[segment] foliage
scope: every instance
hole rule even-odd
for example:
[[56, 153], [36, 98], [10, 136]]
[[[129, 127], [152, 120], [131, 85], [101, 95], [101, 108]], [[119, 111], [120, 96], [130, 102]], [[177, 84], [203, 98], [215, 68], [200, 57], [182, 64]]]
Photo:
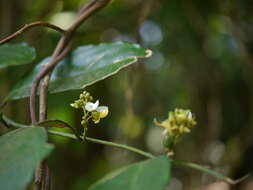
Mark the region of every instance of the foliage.
[[107, 190], [111, 189], [134, 190], [144, 189], [149, 190], [163, 190], [169, 182], [170, 176], [170, 162], [166, 156], [161, 156], [156, 158], [138, 163], [119, 169], [113, 172], [108, 174], [103, 178], [91, 187], [89, 190]]
[[[9, 2], [0, 7], [0, 12], [3, 13], [1, 35], [16, 31], [17, 27], [32, 20], [47, 20], [55, 24], [56, 32], [60, 32], [63, 46], [51, 52], [60, 36], [53, 31], [40, 30], [13, 33], [15, 37], [27, 42], [32, 46], [22, 43], [12, 43], [0, 45], [0, 66], [1, 110], [5, 115], [0, 115], [0, 152], [0, 187], [7, 189], [22, 189], [32, 182], [32, 177], [39, 162], [48, 157], [50, 167], [54, 173], [55, 179], [54, 189], [124, 189], [163, 189], [170, 181], [177, 182], [182, 187], [182, 180], [187, 188], [194, 189], [193, 184], [201, 185], [213, 180], [200, 173], [196, 174], [191, 170], [170, 170], [170, 165], [183, 166], [197, 170], [231, 184], [239, 183], [208, 168], [195, 164], [176, 160], [181, 159], [194, 160], [217, 167], [226, 168], [225, 173], [234, 177], [240, 177], [252, 169], [251, 159], [252, 155], [251, 125], [252, 105], [252, 50], [251, 25], [252, 15], [249, 2], [223, 1], [156, 1], [152, 0], [142, 1], [113, 1], [102, 11], [85, 23], [85, 27], [79, 27], [81, 23], [76, 22], [83, 11], [93, 6], [96, 0], [76, 13], [71, 11], [81, 8], [82, 0], [52, 2], [48, 0], [39, 0], [30, 8], [31, 0], [25, 0], [21, 2]], [[32, 86], [43, 69], [55, 60], [59, 55], [63, 55], [46, 74], [51, 73], [47, 97], [43, 92], [47, 77], [40, 81], [40, 90], [35, 89], [40, 98], [39, 110], [29, 111], [40, 114], [39, 122], [32, 121], [33, 126], [21, 124], [16, 121], [27, 123], [27, 97], [31, 96], [30, 108], [36, 108], [37, 99], [31, 95]], [[189, 110], [177, 109], [169, 114], [167, 118], [160, 123], [155, 120], [155, 124], [163, 128], [165, 133], [154, 127], [151, 119], [175, 107], [191, 108]], [[80, 91], [88, 87], [96, 99], [85, 101], [81, 98], [74, 102]], [[89, 142], [120, 148], [137, 154], [136, 155], [90, 144]], [[126, 166], [109, 174], [91, 186], [101, 176], [122, 165]], [[82, 120], [79, 112], [67, 106], [73, 101], [72, 107], [81, 109], [83, 113]], [[198, 128], [190, 130], [196, 125], [196, 121], [190, 110], [194, 112], [198, 119]], [[140, 160], [139, 154], [150, 159], [143, 162], [133, 163]], [[49, 157], [53, 145], [46, 143], [47, 139], [57, 146]], [[120, 72], [123, 68], [133, 65], [130, 69]], [[15, 121], [9, 120], [6, 115], [11, 116]], [[64, 25], [64, 30], [56, 27]], [[19, 128], [27, 128], [14, 130], [10, 127]], [[79, 140], [74, 143], [68, 139]], [[50, 27], [44, 23], [41, 27]], [[85, 134], [89, 126], [89, 135]], [[94, 136], [100, 139], [88, 137]], [[105, 0], [99, 2], [110, 2]]]
[[[117, 73], [121, 69], [130, 65], [136, 62], [138, 57], [146, 57], [150, 56], [150, 51], [142, 48], [136, 44], [132, 44], [119, 42], [117, 43], [94, 45], [82, 46], [74, 50], [72, 54], [57, 65], [52, 74], [50, 83], [49, 92], [54, 93], [70, 90], [78, 89], [82, 89], [89, 85], [93, 84], [112, 75]], [[37, 74], [42, 70], [43, 65], [49, 62], [50, 58], [46, 58], [36, 66], [33, 72], [29, 73], [26, 77], [19, 81], [17, 85], [13, 88], [7, 98], [7, 100], [10, 100], [22, 98], [29, 96], [30, 90], [32, 85], [32, 81]]]
[[8, 44], [0, 46], [0, 69], [10, 66], [12, 66], [30, 63], [34, 60], [36, 56], [35, 49], [28, 46], [24, 43], [22, 44], [10, 45]]
[[34, 173], [36, 167], [42, 159], [46, 157], [52, 150], [52, 145], [46, 143], [47, 136], [44, 128], [36, 127], [28, 127], [14, 130], [0, 137], [0, 149], [1, 153], [0, 160], [0, 179], [1, 189], [6, 190], [20, 190], [24, 189], [31, 180]]
[[[79, 88], [83, 88], [87, 85], [106, 78], [116, 73], [121, 69], [137, 61], [137, 57], [146, 57], [151, 55], [148, 51], [135, 44], [123, 43], [115, 43], [113, 44], [102, 44], [98, 46], [88, 46], [79, 48], [72, 53], [71, 58], [67, 58], [59, 64], [52, 76], [52, 83], [55, 84], [54, 92], [64, 91]], [[45, 130], [41, 128], [29, 128], [25, 129], [20, 129], [7, 134], [0, 138], [0, 148], [7, 156], [1, 157], [0, 162], [2, 167], [1, 171], [3, 172], [0, 176], [0, 181], [2, 186], [5, 190], [14, 189], [23, 189], [26, 184], [30, 181], [36, 166], [45, 156], [48, 151], [43, 145], [46, 139]], [[9, 100], [28, 96], [33, 79], [38, 73], [48, 59], [47, 57], [43, 62], [36, 67], [35, 72], [32, 72], [28, 77], [23, 80], [19, 81], [18, 87], [14, 88], [8, 97]], [[99, 120], [107, 115], [105, 115], [103, 107], [97, 105], [95, 109], [88, 108], [88, 103], [89, 104], [94, 105], [90, 102], [93, 98], [88, 97], [88, 101], [81, 105], [85, 112], [93, 111], [90, 116], [86, 115], [84, 116], [90, 117], [92, 116], [95, 123], [98, 123]], [[27, 50], [27, 46], [18, 46], [23, 47], [23, 51], [18, 51], [16, 55], [13, 51], [14, 58], [20, 54], [23, 59], [20, 59], [20, 62], [25, 61], [25, 58], [29, 59], [29, 56], [25, 50]], [[2, 63], [4, 65], [13, 65], [13, 62], [4, 59], [5, 56], [8, 56], [6, 49], [2, 48], [0, 52]], [[11, 178], [10, 177], [19, 167], [24, 169]], [[35, 155], [35, 157], [29, 157], [30, 154]], [[88, 118], [84, 121], [88, 123]], [[17, 183], [12, 183], [13, 179]], [[84, 96], [80, 95], [80, 99]], [[54, 122], [52, 126], [56, 126]], [[15, 139], [15, 144], [12, 143]]]

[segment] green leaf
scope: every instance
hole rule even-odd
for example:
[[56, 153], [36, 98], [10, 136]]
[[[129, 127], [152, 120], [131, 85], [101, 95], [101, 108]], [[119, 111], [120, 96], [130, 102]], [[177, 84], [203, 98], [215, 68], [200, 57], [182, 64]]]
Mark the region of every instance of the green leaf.
[[24, 43], [20, 44], [9, 44], [1, 45], [0, 48], [0, 69], [3, 68], [10, 66], [26, 64], [31, 62], [35, 59], [36, 55], [35, 49], [31, 47]]
[[[137, 62], [137, 58], [142, 57], [147, 57], [151, 55], [151, 51], [143, 48], [136, 44], [118, 42], [116, 43], [112, 43], [96, 45], [81, 46], [74, 51], [67, 57], [57, 65], [52, 74], [49, 88], [49, 92], [54, 93], [60, 92], [68, 90], [81, 89], [87, 86], [104, 79], [116, 73], [121, 69], [130, 65]], [[6, 100], [10, 100], [22, 98], [29, 96], [30, 91], [33, 79], [41, 70], [42, 65], [48, 62], [51, 58], [46, 58], [38, 65], [36, 67], [32, 73], [27, 76], [16, 85], [12, 90], [8, 96]]]
[[88, 189], [91, 190], [110, 190], [114, 189], [127, 190], [164, 190], [166, 185], [168, 185], [170, 178], [170, 162], [167, 156], [159, 156], [159, 157], [128, 166], [110, 173], [103, 178], [95, 184]]
[[0, 184], [1, 190], [23, 190], [26, 186], [31, 181], [36, 167], [43, 158], [49, 154], [53, 147], [46, 143], [47, 139], [46, 132], [44, 128], [38, 127], [28, 127], [26, 128], [18, 129], [8, 133], [0, 137]]

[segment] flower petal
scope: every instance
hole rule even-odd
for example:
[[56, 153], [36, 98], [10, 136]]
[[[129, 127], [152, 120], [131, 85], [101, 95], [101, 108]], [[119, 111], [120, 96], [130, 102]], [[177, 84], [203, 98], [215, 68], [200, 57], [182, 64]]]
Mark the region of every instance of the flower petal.
[[109, 112], [109, 110], [107, 106], [100, 106], [95, 110], [100, 113], [100, 118], [103, 118], [107, 116]]
[[99, 105], [99, 100], [97, 100], [94, 104], [95, 109], [97, 109]]
[[98, 99], [95, 103], [89, 102], [86, 103], [85, 108], [87, 111], [92, 112], [90, 111], [95, 111], [98, 107], [99, 103]]

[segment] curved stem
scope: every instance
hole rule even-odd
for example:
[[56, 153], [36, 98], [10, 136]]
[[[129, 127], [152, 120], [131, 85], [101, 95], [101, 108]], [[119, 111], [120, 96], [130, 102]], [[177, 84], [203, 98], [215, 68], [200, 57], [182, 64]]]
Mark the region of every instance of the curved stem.
[[[224, 181], [229, 184], [234, 185], [241, 182], [242, 181], [246, 178], [250, 175], [246, 175], [239, 179], [235, 180], [232, 179], [222, 174], [212, 170], [204, 166], [203, 166], [193, 163], [177, 160], [171, 160], [171, 162], [175, 165], [189, 168], [203, 172], [220, 180]], [[133, 152], [144, 156], [148, 158], [152, 158], [156, 157], [152, 154], [136, 148], [126, 145], [108, 141], [93, 138], [87, 137], [85, 139], [90, 142], [101, 144], [118, 148], [120, 148]], [[80, 140], [73, 134], [62, 132], [52, 130], [48, 130], [48, 133], [76, 140]], [[25, 125], [15, 122], [3, 115], [1, 119], [7, 124], [15, 127], [22, 128], [31, 127], [26, 125]]]
[[47, 27], [52, 29], [61, 33], [63, 33], [66, 31], [61, 28], [55, 25], [45, 22], [41, 21], [38, 21], [33, 23], [27, 24], [24, 26], [22, 28], [11, 35], [7, 37], [0, 41], [0, 45], [8, 42], [18, 36], [30, 29], [38, 26]]
[[70, 48], [70, 44], [61, 52], [62, 53], [54, 58], [50, 64], [45, 67], [33, 81], [32, 84], [30, 100], [30, 112], [31, 116], [32, 124], [35, 124], [37, 122], [36, 117], [36, 92], [39, 85], [40, 80], [50, 72], [59, 61], [64, 58], [64, 57], [68, 52]]
[[18, 128], [25, 128], [29, 127], [29, 126], [19, 123], [16, 122], [10, 119], [4, 115], [0, 112], [0, 119], [1, 119], [9, 126], [7, 127], [12, 126]]
[[208, 174], [218, 179], [226, 182], [230, 184], [235, 184], [235, 180], [233, 180], [226, 176], [213, 170], [207, 168], [207, 167], [199, 165], [194, 163], [190, 163], [183, 161], [176, 160], [172, 160], [172, 162], [176, 165], [186, 167], [200, 171]]
[[[56, 47], [51, 60], [44, 68], [36, 77], [33, 81], [33, 82], [30, 95], [30, 116], [33, 124], [37, 123], [36, 114], [36, 98], [35, 98], [38, 86], [39, 86], [41, 80], [47, 75], [49, 75], [48, 76], [43, 86], [41, 86], [45, 89], [40, 92], [42, 92], [41, 96], [44, 96], [40, 99], [43, 101], [46, 101], [46, 97], [45, 93], [47, 93], [47, 89], [49, 84], [50, 77], [50, 73], [61, 59], [65, 57], [66, 53], [67, 54], [71, 44], [70, 42], [75, 32], [80, 25], [91, 16], [96, 12], [105, 6], [111, 1], [109, 0], [91, 0], [88, 4], [84, 5], [84, 9], [79, 13], [77, 17], [74, 21], [72, 25], [68, 28], [58, 43]], [[46, 102], [42, 102], [43, 107], [40, 108], [43, 110], [40, 110], [42, 118], [46, 115]], [[43, 122], [43, 119], [39, 120]]]
[[84, 138], [88, 141], [95, 143], [101, 144], [114, 147], [120, 148], [131, 151], [144, 156], [150, 158], [154, 158], [155, 156], [150, 153], [146, 152], [141, 150], [127, 145], [115, 143], [114, 142], [106, 141], [98, 139], [88, 137]]
[[[246, 175], [240, 179], [234, 180], [222, 174], [208, 168], [207, 167], [196, 164], [178, 160], [171, 160], [172, 163], [176, 165], [186, 167], [203, 172], [207, 174], [225, 182], [232, 185], [236, 184], [240, 182], [249, 176], [250, 175]], [[94, 143], [101, 144], [108, 146], [110, 146], [124, 149], [144, 156], [148, 158], [152, 158], [156, 157], [152, 154], [133, 147], [126, 145], [98, 139], [87, 137], [85, 137], [86, 140]], [[78, 140], [76, 136], [72, 134], [56, 131], [50, 130], [48, 132], [51, 134], [53, 134], [69, 138], [73, 139]]]
[[[98, 139], [93, 138], [89, 137], [85, 137], [86, 140], [95, 143], [110, 146], [120, 148], [131, 151], [144, 156], [148, 158], [154, 158], [155, 156], [150, 153], [146, 152], [136, 148], [126, 145], [112, 142]], [[76, 136], [72, 134], [68, 133], [60, 132], [58, 131], [48, 130], [49, 133], [52, 134], [61, 136], [73, 139], [78, 140]]]

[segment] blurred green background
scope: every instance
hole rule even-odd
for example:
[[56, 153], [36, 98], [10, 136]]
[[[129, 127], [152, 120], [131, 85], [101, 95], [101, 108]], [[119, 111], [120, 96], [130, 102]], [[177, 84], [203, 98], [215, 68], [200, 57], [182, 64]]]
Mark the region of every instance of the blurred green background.
[[[232, 0], [187, 0], [114, 0], [107, 7], [91, 18], [79, 29], [76, 35], [73, 48], [87, 44], [97, 44], [102, 42], [125, 41], [137, 43], [153, 51], [153, 56], [146, 60], [141, 60], [136, 64], [105, 80], [87, 88], [95, 98], [100, 100], [101, 104], [109, 106], [110, 112], [108, 117], [95, 127], [90, 127], [89, 136], [131, 145], [144, 149], [158, 155], [164, 152], [161, 141], [161, 130], [153, 125], [153, 117], [162, 120], [166, 118], [169, 110], [176, 108], [190, 108], [196, 116], [198, 124], [191, 134], [185, 137], [176, 149], [176, 159], [180, 159], [207, 165], [234, 178], [238, 178], [252, 171], [253, 145], [253, 12], [253, 3], [249, 0], [240, 1]], [[83, 143], [50, 135], [50, 141], [56, 145], [55, 151], [49, 156], [49, 163], [53, 176], [54, 190], [83, 190], [107, 173], [116, 168], [144, 159], [136, 154], [122, 150], [89, 143]], [[64, 27], [68, 26], [72, 22], [76, 12], [86, 0], [0, 0], [0, 35], [1, 39], [21, 28], [24, 24], [40, 20], [46, 21]], [[26, 42], [37, 49], [37, 60], [31, 65], [21, 66], [0, 70], [0, 99], [2, 100], [17, 81], [44, 57], [51, 54], [60, 36], [56, 32], [41, 28], [37, 28], [24, 34], [11, 42]], [[81, 119], [81, 112], [72, 108], [68, 105], [78, 98], [80, 91], [54, 94], [49, 96], [49, 119], [60, 119], [78, 127]], [[204, 174], [188, 169], [174, 167], [173, 172], [173, 177], [168, 190], [178, 190], [207, 189], [204, 185], [214, 182], [214, 179]], [[29, 123], [28, 98], [11, 102], [4, 108], [4, 113], [10, 117], [22, 123]], [[253, 189], [253, 179], [249, 178], [234, 188], [241, 190], [248, 190]], [[7, 132], [4, 127], [0, 125], [0, 133]], [[226, 190], [227, 187], [219, 187], [212, 190]]]

